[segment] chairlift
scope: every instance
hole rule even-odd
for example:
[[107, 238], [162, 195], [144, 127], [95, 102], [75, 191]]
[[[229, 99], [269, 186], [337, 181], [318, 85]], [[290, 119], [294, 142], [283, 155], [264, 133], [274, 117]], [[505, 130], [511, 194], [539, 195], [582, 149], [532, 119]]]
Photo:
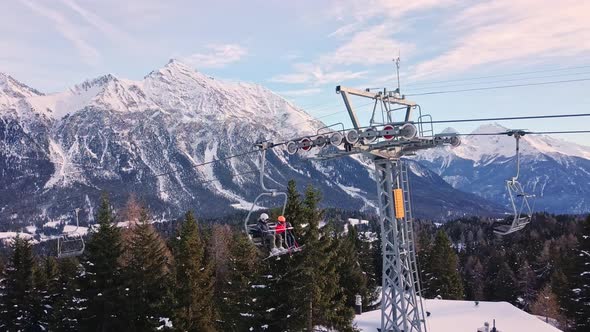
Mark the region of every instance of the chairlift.
[[75, 209], [76, 221], [76, 227], [73, 231], [69, 232], [65, 232], [60, 235], [57, 240], [57, 258], [59, 259], [78, 256], [84, 252], [85, 247], [85, 243], [82, 235], [78, 233], [79, 227], [79, 209]]
[[[255, 199], [244, 221], [244, 225], [245, 231], [252, 243], [258, 247], [262, 248], [265, 247], [264, 240], [257, 227], [258, 220], [259, 219], [252, 214], [256, 211], [261, 211], [265, 210], [264, 208], [260, 209], [258, 204], [261, 204], [261, 201], [266, 198], [272, 198], [278, 201], [281, 207], [281, 215], [284, 215], [287, 203], [287, 193], [276, 189], [267, 188], [264, 182], [265, 171], [266, 151], [267, 149], [272, 147], [272, 143], [266, 142], [262, 142], [257, 144], [256, 144], [260, 149], [259, 156], [260, 184], [262, 191]], [[272, 252], [268, 258], [294, 252], [302, 250], [300, 248], [296, 241], [287, 241], [287, 235], [294, 239], [292, 232], [292, 227], [285, 229], [283, 241], [287, 249], [274, 254]], [[274, 233], [277, 225], [277, 223], [273, 221], [269, 221], [268, 224], [270, 231]]]
[[533, 209], [528, 199], [534, 199], [534, 196], [525, 192], [523, 186], [518, 180], [520, 172], [520, 159], [519, 142], [521, 137], [525, 135], [525, 130], [513, 130], [506, 133], [510, 136], [514, 136], [516, 143], [516, 175], [510, 179], [506, 181], [506, 185], [510, 200], [513, 212], [513, 215], [507, 220], [495, 223], [494, 226], [494, 233], [501, 236], [510, 234], [518, 231], [524, 228], [531, 221]]

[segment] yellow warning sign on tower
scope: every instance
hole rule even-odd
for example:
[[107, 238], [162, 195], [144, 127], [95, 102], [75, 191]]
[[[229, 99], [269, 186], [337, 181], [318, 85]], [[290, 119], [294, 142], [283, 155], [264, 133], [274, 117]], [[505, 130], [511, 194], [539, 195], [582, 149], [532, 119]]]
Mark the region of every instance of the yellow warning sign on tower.
[[403, 193], [402, 189], [395, 189], [393, 190], [394, 198], [395, 214], [395, 218], [400, 219], [405, 217], [405, 210], [404, 206]]

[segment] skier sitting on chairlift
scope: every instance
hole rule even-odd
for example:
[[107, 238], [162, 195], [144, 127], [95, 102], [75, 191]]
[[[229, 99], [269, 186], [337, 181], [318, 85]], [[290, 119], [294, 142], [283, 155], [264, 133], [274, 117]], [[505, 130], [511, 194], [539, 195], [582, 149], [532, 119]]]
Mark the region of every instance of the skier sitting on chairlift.
[[286, 220], [284, 216], [279, 216], [277, 220], [278, 221], [277, 225], [275, 229], [275, 241], [278, 243], [277, 248], [282, 251], [287, 249], [283, 247], [283, 241], [284, 239], [286, 244], [286, 223], [285, 225]]
[[263, 242], [268, 245], [268, 248], [271, 254], [276, 254], [280, 251], [275, 247], [275, 235], [273, 231], [269, 227], [268, 223], [269, 217], [267, 213], [262, 213], [259, 218], [257, 224], [257, 229], [260, 235]]
[[287, 222], [285, 216], [279, 216], [278, 221], [279, 223], [276, 228], [276, 232], [277, 236], [282, 236], [281, 246], [284, 240], [285, 245], [288, 250], [295, 249], [299, 246], [296, 244], [295, 238], [292, 231], [293, 227], [292, 227], [291, 223]]

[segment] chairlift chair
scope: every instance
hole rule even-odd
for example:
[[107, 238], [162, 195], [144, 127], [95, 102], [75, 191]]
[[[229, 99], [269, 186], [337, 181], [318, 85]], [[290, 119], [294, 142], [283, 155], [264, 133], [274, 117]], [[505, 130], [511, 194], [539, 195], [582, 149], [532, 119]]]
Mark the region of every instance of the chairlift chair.
[[60, 235], [57, 240], [57, 258], [59, 259], [78, 256], [84, 252], [85, 247], [85, 243], [82, 235], [78, 233], [79, 225], [79, 209], [75, 209], [76, 221], [76, 227], [73, 231], [69, 232], [65, 232]]
[[514, 130], [508, 132], [508, 136], [514, 136], [516, 143], [516, 156], [517, 170], [516, 175], [509, 180], [506, 181], [506, 185], [510, 200], [513, 212], [513, 215], [507, 220], [494, 224], [494, 233], [501, 236], [507, 235], [518, 231], [524, 228], [531, 221], [533, 209], [528, 199], [534, 198], [534, 196], [525, 192], [523, 186], [518, 180], [520, 169], [520, 159], [519, 144], [520, 138], [526, 133], [522, 130]]
[[[268, 198], [280, 199], [279, 201], [281, 205], [281, 215], [284, 215], [287, 203], [287, 193], [276, 189], [267, 188], [264, 182], [264, 178], [266, 154], [266, 150], [272, 146], [272, 143], [264, 142], [257, 144], [257, 145], [261, 150], [259, 154], [260, 185], [263, 191], [255, 199], [244, 221], [244, 229], [251, 242], [258, 247], [264, 247], [264, 242], [261, 234], [258, 233], [257, 226], [258, 218], [253, 216], [253, 212], [260, 210], [258, 205], [263, 199]], [[298, 249], [293, 244], [292, 248], [287, 248], [288, 250], [279, 254], [283, 254], [295, 251]], [[269, 222], [269, 229], [274, 232], [277, 224], [274, 222]], [[288, 246], [288, 243], [285, 239], [285, 245]], [[287, 233], [290, 230], [286, 230]]]

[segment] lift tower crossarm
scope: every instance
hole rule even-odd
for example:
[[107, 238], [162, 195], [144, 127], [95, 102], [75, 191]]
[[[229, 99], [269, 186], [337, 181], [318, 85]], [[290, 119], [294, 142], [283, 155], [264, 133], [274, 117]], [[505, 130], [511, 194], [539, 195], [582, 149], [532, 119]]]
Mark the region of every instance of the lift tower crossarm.
[[358, 96], [376, 100], [380, 100], [385, 103], [401, 105], [406, 106], [406, 113], [404, 121], [409, 121], [411, 117], [412, 109], [418, 105], [415, 102], [407, 100], [404, 98], [397, 98], [395, 91], [385, 91], [377, 93], [364, 90], [357, 89], [340, 86], [336, 86], [336, 93], [341, 95], [345, 104], [353, 125], [355, 129], [359, 129], [360, 127], [358, 119], [350, 100], [349, 95]]

